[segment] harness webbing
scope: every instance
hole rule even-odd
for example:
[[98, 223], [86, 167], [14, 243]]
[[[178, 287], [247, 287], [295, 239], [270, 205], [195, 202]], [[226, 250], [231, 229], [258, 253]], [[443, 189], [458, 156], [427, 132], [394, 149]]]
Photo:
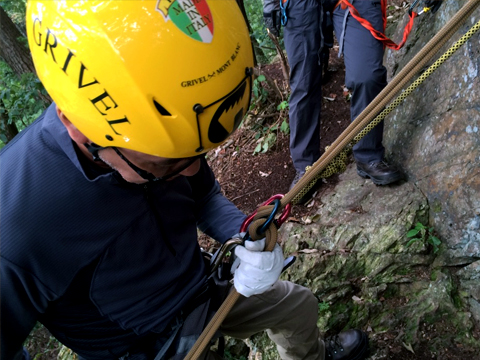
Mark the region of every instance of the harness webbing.
[[403, 37], [402, 41], [398, 45], [384, 34], [385, 32], [387, 21], [387, 0], [381, 0], [382, 13], [383, 23], [383, 32], [376, 30], [369, 21], [361, 17], [359, 13], [353, 5], [347, 0], [340, 0], [337, 6], [340, 5], [342, 9], [346, 9], [348, 7], [351, 15], [364, 27], [378, 40], [380, 41], [386, 46], [394, 50], [398, 50], [403, 47], [412, 29], [414, 24], [414, 20], [419, 14], [413, 11], [409, 12], [409, 20], [404, 30]]

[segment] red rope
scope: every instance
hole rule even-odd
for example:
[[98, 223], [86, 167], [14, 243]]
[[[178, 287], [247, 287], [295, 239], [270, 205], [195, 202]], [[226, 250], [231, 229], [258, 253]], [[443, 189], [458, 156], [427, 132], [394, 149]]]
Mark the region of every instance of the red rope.
[[382, 11], [383, 25], [383, 32], [374, 29], [370, 22], [361, 17], [359, 13], [353, 5], [347, 0], [340, 0], [339, 3], [343, 9], [350, 8], [350, 12], [353, 17], [374, 36], [377, 40], [381, 41], [384, 45], [394, 50], [398, 50], [403, 47], [412, 29], [414, 22], [415, 17], [419, 15], [417, 13], [412, 11], [409, 15], [409, 21], [406, 26], [404, 30], [403, 37], [402, 41], [398, 44], [386, 37], [384, 33], [386, 28], [387, 20], [386, 7], [387, 9], [387, 0], [381, 0]]

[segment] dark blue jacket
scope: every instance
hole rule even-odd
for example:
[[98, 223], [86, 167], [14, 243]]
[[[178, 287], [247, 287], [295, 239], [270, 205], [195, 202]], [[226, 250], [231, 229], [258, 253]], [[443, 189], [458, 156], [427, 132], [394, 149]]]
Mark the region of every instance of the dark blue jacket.
[[164, 183], [143, 185], [125, 183], [116, 172], [103, 172], [84, 159], [70, 138], [52, 105], [37, 121], [21, 133], [2, 150], [0, 159], [1, 299], [1, 360], [8, 360], [20, 355], [22, 343], [39, 320], [62, 342], [85, 358], [117, 358], [148, 334], [160, 334], [200, 288], [205, 277], [205, 268], [197, 241], [197, 227], [218, 241], [225, 241], [238, 231], [245, 216], [223, 196], [210, 168], [204, 159], [199, 173], [192, 177], [180, 177]]

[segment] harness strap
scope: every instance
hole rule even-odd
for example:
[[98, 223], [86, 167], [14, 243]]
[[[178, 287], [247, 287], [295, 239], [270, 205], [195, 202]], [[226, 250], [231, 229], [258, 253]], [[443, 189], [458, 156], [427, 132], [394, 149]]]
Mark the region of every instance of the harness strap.
[[390, 48], [394, 50], [398, 50], [403, 47], [411, 31], [414, 23], [414, 19], [418, 16], [418, 13], [411, 11], [409, 14], [409, 21], [406, 26], [404, 30], [403, 37], [402, 41], [398, 45], [384, 34], [386, 28], [387, 20], [386, 7], [387, 9], [387, 0], [381, 0], [382, 13], [383, 23], [383, 32], [378, 31], [372, 26], [370, 22], [360, 16], [360, 15], [356, 8], [347, 0], [340, 0], [338, 5], [340, 5], [342, 9], [346, 9], [348, 7], [351, 15], [364, 27], [378, 40], [382, 42], [385, 46]]

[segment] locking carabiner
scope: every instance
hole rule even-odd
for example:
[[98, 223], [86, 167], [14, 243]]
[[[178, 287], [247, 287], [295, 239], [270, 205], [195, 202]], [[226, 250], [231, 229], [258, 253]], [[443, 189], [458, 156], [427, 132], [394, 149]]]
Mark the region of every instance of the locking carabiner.
[[[278, 209], [274, 208], [275, 212], [271, 221], [274, 221], [277, 227], [280, 227], [287, 219], [290, 214], [292, 205], [290, 203], [286, 204], [286, 205], [278, 219], [274, 219], [274, 218]], [[247, 217], [241, 225], [240, 232], [246, 232], [249, 226], [257, 213], [256, 209], [252, 214]], [[282, 194], [275, 194], [261, 206], [265, 206], [270, 204], [274, 201], [278, 199], [279, 200], [285, 196]], [[271, 213], [268, 218], [272, 217]]]
[[286, 12], [289, 2], [289, 0], [283, 1], [284, 0], [279, 0], [280, 4], [281, 26], [286, 26], [288, 19]]

